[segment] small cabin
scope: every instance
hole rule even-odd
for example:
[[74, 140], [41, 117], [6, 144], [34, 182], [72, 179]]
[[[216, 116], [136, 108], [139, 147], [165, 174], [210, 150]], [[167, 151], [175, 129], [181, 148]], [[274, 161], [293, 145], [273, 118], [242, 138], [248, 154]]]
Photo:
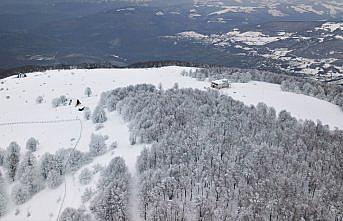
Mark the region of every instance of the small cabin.
[[25, 78], [28, 76], [24, 73], [18, 73], [17, 76], [17, 78]]
[[226, 88], [230, 88], [231, 86], [231, 82], [227, 79], [219, 79], [221, 80], [216, 80], [211, 82], [211, 88], [219, 89]]

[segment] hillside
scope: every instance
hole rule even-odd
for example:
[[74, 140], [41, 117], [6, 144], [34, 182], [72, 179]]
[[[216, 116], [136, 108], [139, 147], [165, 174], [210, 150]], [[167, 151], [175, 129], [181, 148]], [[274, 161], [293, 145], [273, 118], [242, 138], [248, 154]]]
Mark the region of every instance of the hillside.
[[[53, 70], [42, 72], [29, 73], [26, 78], [10, 77], [0, 80], [0, 156], [13, 140], [20, 145], [20, 160], [24, 159], [26, 142], [31, 136], [39, 141], [38, 149], [32, 154], [40, 163], [45, 153], [56, 154], [63, 148], [73, 150], [63, 162], [71, 167], [70, 171], [65, 168], [62, 181], [53, 188], [48, 187], [48, 181], [44, 181], [41, 189], [21, 205], [16, 205], [10, 196], [5, 214], [0, 220], [9, 221], [29, 220], [36, 221], [56, 220], [67, 207], [80, 208], [80, 220], [93, 220], [95, 216], [100, 220], [121, 220], [101, 218], [101, 213], [93, 205], [95, 200], [101, 201], [102, 184], [109, 182], [103, 174], [114, 165], [121, 165], [121, 158], [125, 161], [124, 166], [112, 169], [122, 177], [113, 176], [122, 182], [115, 187], [127, 195], [118, 195], [114, 202], [121, 201], [121, 207], [112, 208], [112, 212], [126, 214], [129, 220], [139, 221], [144, 219], [141, 194], [143, 185], [149, 191], [150, 186], [146, 186], [145, 179], [162, 178], [166, 174], [164, 165], [170, 155], [178, 156], [179, 147], [175, 143], [175, 149], [170, 149], [173, 154], [159, 155], [161, 175], [143, 163], [146, 155], [151, 150], [164, 150], [170, 143], [164, 143], [162, 131], [168, 132], [171, 127], [163, 126], [165, 120], [175, 127], [174, 122], [183, 122], [187, 131], [187, 111], [191, 106], [207, 100], [208, 106], [193, 110], [198, 114], [210, 112], [211, 105], [222, 104], [216, 113], [206, 115], [210, 119], [215, 116], [224, 121], [230, 119], [227, 117], [219, 118], [222, 113], [238, 111], [236, 119], [238, 124], [248, 124], [253, 121], [241, 121], [239, 114], [244, 115], [253, 105], [260, 108], [260, 101], [275, 109], [277, 116], [285, 110], [296, 118], [291, 120], [294, 131], [300, 130], [308, 124], [306, 120], [321, 121], [323, 125], [328, 125], [330, 130], [324, 126], [318, 125], [318, 137], [328, 134], [333, 135], [334, 128], [343, 130], [343, 112], [339, 107], [331, 103], [305, 95], [282, 91], [280, 85], [256, 81], [245, 83], [233, 83], [231, 88], [220, 90], [218, 95], [208, 88], [210, 83], [181, 75], [182, 72], [195, 70], [191, 68], [172, 66], [160, 68], [134, 69], [94, 69]], [[67, 99], [78, 100], [93, 113], [99, 106], [105, 109], [106, 120], [101, 123], [94, 123], [92, 117], [85, 119], [86, 111], [81, 111], [66, 101], [53, 106], [52, 103], [63, 94]], [[160, 101], [164, 108], [175, 103], [178, 107], [172, 115], [175, 119], [162, 119], [161, 128], [157, 133], [140, 131], [157, 122], [158, 114], [165, 115], [163, 107], [159, 113], [149, 101], [157, 105]], [[88, 154], [92, 134], [101, 135], [108, 150], [94, 155]], [[173, 203], [180, 199], [171, 197], [168, 191], [169, 200], [164, 201], [155, 195], [151, 198], [167, 204], [160, 210], [168, 214], [178, 211]], [[80, 184], [79, 175], [87, 168], [93, 174], [86, 184]], [[79, 151], [80, 164], [69, 165], [70, 156], [75, 157], [73, 151]], [[6, 181], [6, 192], [10, 193], [21, 178], [13, 182]], [[187, 220], [193, 220], [196, 215], [189, 205]], [[95, 191], [88, 200], [83, 200], [84, 191]], [[152, 216], [147, 220], [155, 220], [151, 217], [159, 213], [152, 209], [145, 213]], [[143, 112], [150, 116], [146, 122], [140, 122]], [[4, 178], [6, 170], [4, 166], [0, 166], [0, 177]], [[150, 84], [156, 87], [144, 85], [135, 90], [129, 85]], [[110, 98], [114, 99], [115, 110], [110, 110]], [[199, 127], [203, 122], [205, 126], [210, 122], [197, 121], [197, 116], [193, 116]], [[343, 210], [332, 213], [332, 217], [339, 216]], [[86, 87], [91, 88], [91, 93], [85, 94]], [[257, 151], [261, 146], [251, 138], [255, 143]], [[212, 131], [215, 136], [222, 131]], [[231, 210], [235, 210], [236, 205], [231, 204]], [[276, 217], [277, 212], [272, 210], [271, 214]], [[156, 88], [167, 90], [165, 94]], [[290, 125], [285, 123], [284, 127], [290, 129]], [[236, 138], [235, 134], [224, 136]], [[177, 138], [182, 134], [172, 133]], [[170, 215], [177, 220], [179, 215]], [[194, 195], [199, 194], [199, 185], [197, 194], [194, 187]], [[193, 200], [199, 203], [200, 197]], [[254, 210], [247, 206], [246, 211]], [[213, 149], [217, 148], [217, 144], [213, 144]], [[154, 205], [150, 201], [145, 205]], [[256, 112], [249, 112], [248, 117]], [[195, 89], [189, 92], [186, 88]], [[192, 145], [189, 154], [194, 150]], [[304, 134], [309, 133], [304, 128]], [[241, 113], [237, 108], [242, 108]], [[199, 142], [204, 142], [200, 137]], [[185, 204], [191, 203], [185, 200]], [[203, 148], [199, 146], [199, 151]]]

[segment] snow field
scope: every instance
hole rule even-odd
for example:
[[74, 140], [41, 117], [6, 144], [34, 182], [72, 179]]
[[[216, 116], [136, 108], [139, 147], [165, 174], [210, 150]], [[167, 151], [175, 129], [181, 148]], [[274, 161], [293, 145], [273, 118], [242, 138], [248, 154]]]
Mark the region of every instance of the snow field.
[[[26, 140], [31, 137], [37, 138], [41, 142], [35, 155], [39, 158], [45, 152], [55, 153], [59, 148], [73, 148], [80, 132], [80, 123], [77, 119], [81, 120], [83, 129], [80, 141], [76, 149], [84, 152], [88, 151], [88, 146], [92, 133], [110, 136], [106, 142], [108, 147], [116, 140], [118, 144], [118, 148], [94, 159], [93, 162], [83, 167], [73, 175], [66, 176], [66, 189], [63, 184], [54, 190], [46, 188], [37, 194], [26, 203], [20, 206], [11, 205], [8, 214], [0, 219], [6, 221], [29, 220], [35, 221], [56, 219], [63, 195], [66, 190], [66, 197], [63, 208], [70, 207], [78, 208], [89, 204], [81, 202], [81, 196], [86, 187], [92, 187], [94, 190], [100, 174], [95, 174], [90, 184], [84, 186], [79, 183], [78, 177], [83, 168], [88, 168], [93, 172], [93, 166], [97, 164], [104, 166], [115, 156], [123, 157], [133, 178], [131, 185], [131, 215], [135, 221], [139, 220], [138, 213], [137, 183], [135, 163], [138, 155], [145, 145], [138, 145], [130, 146], [129, 141], [129, 129], [127, 124], [117, 112], [107, 113], [108, 120], [100, 130], [96, 131], [95, 126], [91, 121], [84, 120], [82, 113], [75, 108], [68, 106], [53, 108], [51, 104], [52, 99], [64, 94], [69, 98], [79, 99], [86, 106], [93, 110], [97, 104], [103, 91], [111, 90], [118, 87], [146, 83], [153, 84], [157, 86], [161, 83], [164, 89], [172, 88], [176, 82], [182, 88], [196, 88], [204, 91], [209, 86], [209, 82], [196, 80], [181, 75], [182, 70], [191, 70], [188, 68], [171, 66], [171, 67], [144, 69], [112, 69], [47, 71], [42, 73], [30, 73], [27, 78], [19, 79], [12, 77], [0, 80], [0, 97], [0, 148], [6, 148], [11, 141], [17, 141], [21, 147], [22, 154], [24, 153]], [[333, 128], [343, 129], [343, 114], [339, 107], [328, 102], [307, 96], [281, 91], [280, 85], [261, 82], [251, 82], [247, 83], [233, 83], [232, 88], [220, 90], [222, 93], [241, 101], [248, 105], [255, 105], [261, 101], [275, 108], [277, 112], [285, 109], [299, 119], [319, 120]], [[84, 92], [86, 87], [90, 87], [93, 93], [92, 97], [85, 97]], [[36, 104], [37, 96], [43, 96], [44, 100], [42, 104]], [[45, 121], [45, 123], [24, 124], [33, 121]], [[21, 212], [15, 216], [16, 208]], [[66, 122], [49, 122], [62, 120]], [[18, 124], [7, 124], [17, 122]], [[30, 216], [26, 215], [30, 212]]]

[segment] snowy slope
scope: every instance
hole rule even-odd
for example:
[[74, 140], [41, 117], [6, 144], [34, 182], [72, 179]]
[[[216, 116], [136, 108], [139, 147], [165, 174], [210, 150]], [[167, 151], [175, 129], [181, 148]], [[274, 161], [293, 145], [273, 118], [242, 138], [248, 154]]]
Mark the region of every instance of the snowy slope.
[[[70, 106], [64, 107], [52, 108], [51, 102], [53, 98], [63, 95], [68, 97], [80, 99], [83, 104], [93, 109], [97, 104], [102, 92], [116, 88], [139, 83], [150, 83], [156, 85], [162, 83], [163, 88], [171, 88], [176, 82], [181, 87], [190, 87], [204, 90], [209, 86], [208, 82], [197, 81], [188, 77], [184, 77], [180, 74], [185, 67], [165, 67], [164, 68], [142, 69], [110, 69], [49, 71], [42, 73], [30, 73], [27, 78], [19, 79], [12, 77], [0, 80], [0, 105], [0, 148], [6, 148], [11, 141], [17, 141], [21, 146], [23, 152], [26, 140], [30, 137], [35, 137], [41, 142], [36, 154], [37, 158], [46, 152], [53, 153], [60, 148], [70, 148], [74, 147], [80, 133], [81, 139], [76, 149], [87, 152], [91, 134], [96, 133], [110, 136], [107, 141], [108, 147], [113, 141], [118, 141], [118, 148], [102, 156], [95, 158], [93, 162], [84, 167], [92, 169], [94, 165], [99, 164], [104, 166], [115, 156], [122, 156], [125, 160], [130, 172], [134, 176], [136, 159], [144, 145], [130, 145], [128, 126], [117, 112], [108, 114], [109, 119], [99, 131], [95, 131], [95, 125], [90, 121], [84, 121], [83, 114]], [[222, 90], [222, 93], [226, 94], [249, 105], [263, 102], [279, 111], [285, 109], [290, 112], [296, 117], [302, 119], [320, 120], [325, 124], [343, 129], [343, 113], [336, 105], [308, 96], [281, 91], [280, 86], [261, 82], [251, 82], [246, 84], [235, 83], [231, 89]], [[80, 198], [86, 187], [95, 186], [99, 175], [95, 175], [91, 183], [86, 186], [80, 186], [78, 179], [79, 171], [75, 174], [66, 177], [66, 188], [63, 184], [55, 190], [45, 189], [37, 194], [28, 202], [20, 206], [12, 205], [7, 215], [0, 219], [6, 221], [33, 220], [31, 221], [56, 220], [63, 196], [66, 190], [66, 198], [62, 208], [70, 206], [77, 208], [83, 205]], [[137, 198], [134, 191], [136, 185], [132, 184], [131, 216], [138, 221], [137, 210]], [[85, 97], [84, 92], [85, 87], [90, 87], [94, 93], [91, 97]], [[39, 96], [43, 96], [44, 100], [43, 104], [36, 104], [35, 100]], [[15, 209], [19, 209], [20, 213], [15, 216]], [[30, 216], [26, 215], [30, 212]]]

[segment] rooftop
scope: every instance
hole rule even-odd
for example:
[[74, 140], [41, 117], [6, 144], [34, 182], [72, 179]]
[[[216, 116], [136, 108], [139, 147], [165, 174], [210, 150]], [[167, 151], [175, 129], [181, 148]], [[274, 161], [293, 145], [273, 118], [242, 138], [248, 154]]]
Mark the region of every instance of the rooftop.
[[210, 83], [221, 84], [231, 83], [228, 79], [218, 79], [220, 80], [215, 80]]

